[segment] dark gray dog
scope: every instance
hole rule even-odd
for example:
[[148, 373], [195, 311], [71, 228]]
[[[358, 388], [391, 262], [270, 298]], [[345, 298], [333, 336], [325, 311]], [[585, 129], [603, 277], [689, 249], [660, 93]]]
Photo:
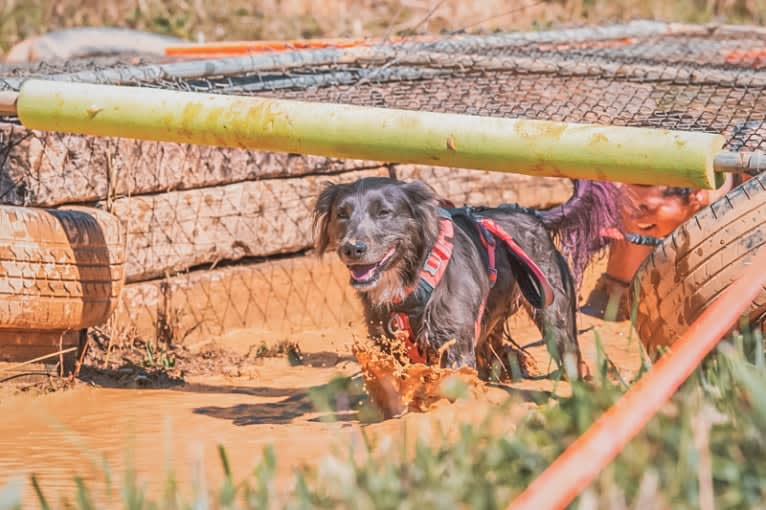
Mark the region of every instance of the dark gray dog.
[[[567, 367], [567, 376], [584, 375], [576, 328], [576, 283], [591, 256], [608, 244], [602, 232], [617, 225], [616, 186], [602, 181], [575, 181], [575, 192], [568, 202], [543, 212], [510, 204], [496, 208], [444, 207], [432, 188], [421, 181], [407, 182], [383, 178], [365, 178], [352, 183], [330, 185], [321, 192], [314, 211], [316, 247], [320, 254], [333, 247], [350, 271], [351, 283], [362, 300], [371, 339], [389, 338], [405, 332], [410, 360], [450, 367], [465, 366], [476, 368], [481, 378], [488, 378], [501, 367], [509, 375], [517, 360], [522, 368], [527, 355], [512, 339], [505, 327], [507, 319], [526, 304], [544, 338], [548, 339], [560, 369]], [[550, 234], [558, 237], [573, 266], [574, 278]]]

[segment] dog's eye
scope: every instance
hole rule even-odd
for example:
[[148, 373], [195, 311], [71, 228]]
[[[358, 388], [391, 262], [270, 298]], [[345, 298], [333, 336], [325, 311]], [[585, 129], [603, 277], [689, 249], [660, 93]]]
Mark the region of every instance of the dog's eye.
[[378, 212], [378, 217], [387, 217], [391, 215], [392, 213], [393, 212], [388, 209], [380, 209]]
[[338, 219], [345, 220], [349, 218], [349, 214], [348, 211], [344, 210], [339, 210], [336, 215]]

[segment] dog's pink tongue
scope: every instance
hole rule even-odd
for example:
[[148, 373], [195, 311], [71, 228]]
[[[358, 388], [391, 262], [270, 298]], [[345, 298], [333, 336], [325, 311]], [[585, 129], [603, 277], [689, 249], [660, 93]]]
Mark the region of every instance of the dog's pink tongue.
[[368, 265], [364, 265], [350, 266], [349, 268], [352, 274], [352, 278], [358, 281], [364, 281], [369, 279], [372, 277], [376, 264], [370, 264]]

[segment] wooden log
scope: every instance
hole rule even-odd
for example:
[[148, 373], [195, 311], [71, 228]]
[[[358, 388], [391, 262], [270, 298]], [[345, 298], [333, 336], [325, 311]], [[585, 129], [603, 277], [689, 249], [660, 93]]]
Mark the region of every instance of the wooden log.
[[256, 152], [240, 149], [221, 149], [213, 147], [109, 138], [38, 132], [7, 123], [0, 123], [0, 204], [49, 207], [69, 203], [93, 202], [114, 197], [199, 188], [256, 179], [330, 173], [356, 169], [378, 167], [379, 163], [283, 153]]
[[167, 279], [131, 284], [124, 289], [121, 302], [109, 323], [114, 331], [137, 335], [146, 339], [159, 339], [190, 343], [206, 340], [236, 329], [249, 328], [287, 336], [295, 332], [310, 329], [348, 327], [349, 323], [363, 325], [361, 306], [348, 282], [348, 270], [331, 254], [322, 259], [312, 256], [291, 258], [260, 263], [241, 264], [208, 271], [196, 271]]
[[442, 196], [452, 201], [456, 206], [469, 205], [478, 205], [495, 206], [505, 203], [518, 203], [524, 206], [544, 209], [564, 202], [570, 197], [573, 189], [570, 179], [556, 178], [548, 178], [461, 169], [448, 169], [437, 167], [414, 165], [396, 165], [396, 178], [406, 180], [422, 180], [430, 184]]
[[[64, 361], [63, 374], [72, 371], [80, 338], [80, 330], [60, 331], [40, 331], [24, 329], [26, 330], [0, 330], [0, 363], [10, 363], [14, 365], [32, 360], [41, 357], [46, 357], [37, 365], [52, 365], [60, 362], [60, 356], [47, 357], [58, 352], [62, 349], [68, 351], [63, 354]], [[3, 375], [15, 375], [12, 370]], [[25, 370], [29, 371], [33, 367], [25, 366]], [[1, 366], [4, 370], [13, 367], [7, 366]]]
[[[312, 245], [311, 214], [313, 205], [323, 182], [347, 182], [364, 177], [388, 175], [388, 168], [349, 172], [332, 176], [310, 176], [299, 178], [250, 181], [223, 186], [118, 199], [112, 205], [111, 211], [124, 222], [130, 238], [126, 274], [129, 282], [141, 281], [205, 264], [239, 260], [244, 257], [268, 256], [297, 252], [308, 248]], [[455, 170], [449, 173], [439, 168], [407, 166], [397, 169], [397, 177], [405, 179], [421, 179], [433, 185], [438, 193], [458, 204], [491, 205], [514, 202], [529, 206], [545, 208], [565, 201], [571, 193], [571, 184], [565, 179], [545, 179], [509, 174]]]
[[312, 208], [324, 182], [349, 182], [363, 177], [388, 176], [388, 169], [380, 166], [378, 169], [349, 172], [332, 176], [311, 176], [296, 178], [249, 181], [216, 187], [123, 198], [113, 202], [111, 212], [124, 221], [128, 236], [126, 274], [128, 281], [140, 281], [161, 276], [204, 264], [238, 260], [244, 257], [262, 257], [301, 251], [312, 246]]
[[[331, 174], [346, 170], [373, 168], [380, 164], [369, 161], [345, 160], [281, 153], [256, 152], [237, 149], [223, 149], [201, 146], [37, 132], [9, 124], [0, 124], [0, 204], [48, 207], [68, 203], [105, 201], [111, 198], [222, 185], [249, 180], [315, 174]], [[421, 178], [435, 185], [436, 189], [461, 203], [469, 195], [473, 203], [491, 203], [515, 200], [516, 196], [528, 196], [527, 190], [512, 191], [527, 181], [533, 190], [538, 184], [547, 188], [549, 182], [557, 182], [557, 178], [531, 178], [527, 176], [463, 170], [451, 174], [443, 168], [398, 164], [401, 179]], [[462, 192], [468, 186], [471, 190], [470, 195]], [[494, 189], [498, 200], [491, 196]]]

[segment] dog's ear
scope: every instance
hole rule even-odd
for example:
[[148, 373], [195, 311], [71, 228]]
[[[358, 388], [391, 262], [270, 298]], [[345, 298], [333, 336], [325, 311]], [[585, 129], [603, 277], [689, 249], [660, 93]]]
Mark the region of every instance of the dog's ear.
[[328, 229], [331, 217], [331, 212], [337, 199], [342, 191], [347, 188], [347, 184], [340, 184], [326, 183], [321, 191], [314, 208], [313, 217], [313, 226], [315, 241], [315, 248], [320, 255], [326, 250], [330, 242], [330, 237]]
[[423, 237], [427, 246], [431, 246], [435, 242], [438, 235], [438, 216], [439, 200], [434, 189], [423, 181], [412, 181], [403, 184], [403, 190], [406, 196], [414, 218], [422, 230]]

